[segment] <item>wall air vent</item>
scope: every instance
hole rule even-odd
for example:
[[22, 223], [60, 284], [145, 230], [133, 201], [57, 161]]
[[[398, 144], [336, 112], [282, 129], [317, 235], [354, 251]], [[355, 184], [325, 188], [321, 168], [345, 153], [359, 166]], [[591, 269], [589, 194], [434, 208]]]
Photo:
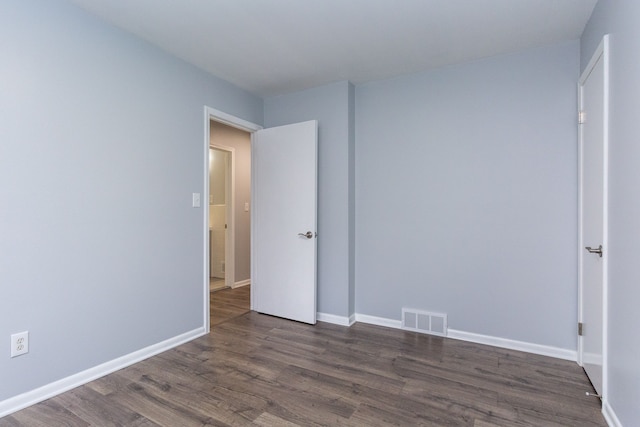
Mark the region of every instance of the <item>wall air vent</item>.
[[406, 308], [402, 308], [402, 329], [416, 332], [442, 336], [447, 336], [447, 315], [442, 313], [437, 313], [417, 310]]

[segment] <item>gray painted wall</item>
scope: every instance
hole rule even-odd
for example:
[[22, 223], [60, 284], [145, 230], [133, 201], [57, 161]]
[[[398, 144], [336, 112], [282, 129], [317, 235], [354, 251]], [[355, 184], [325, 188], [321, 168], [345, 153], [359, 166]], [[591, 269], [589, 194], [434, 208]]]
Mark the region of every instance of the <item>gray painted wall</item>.
[[640, 199], [637, 192], [640, 187], [640, 146], [638, 139], [638, 118], [640, 114], [640, 85], [638, 79], [640, 75], [640, 3], [629, 1], [599, 1], [581, 39], [581, 60], [583, 69], [588, 63], [604, 34], [610, 33], [610, 96], [609, 185], [609, 279], [608, 355], [607, 368], [609, 378], [606, 398], [623, 426], [638, 425], [640, 417], [640, 341], [637, 334], [640, 329], [640, 311], [637, 306], [640, 299], [640, 272], [638, 268], [638, 243], [640, 239]]
[[235, 282], [247, 280], [251, 277], [250, 264], [250, 212], [244, 210], [245, 203], [250, 203], [251, 197], [251, 137], [250, 133], [223, 124], [212, 120], [210, 128], [210, 143], [235, 148], [235, 220], [234, 224], [235, 230]]
[[346, 81], [332, 84], [295, 93], [264, 99], [265, 127], [272, 127], [309, 120], [319, 120], [318, 168], [318, 311], [339, 316], [349, 316], [350, 274], [350, 247], [349, 238], [352, 234], [349, 228], [350, 220], [350, 196], [349, 179], [350, 149], [353, 145], [352, 124], [349, 119], [353, 106], [352, 85]]
[[[204, 193], [204, 104], [257, 123], [262, 123], [262, 100], [202, 72], [132, 36], [99, 21], [67, 3], [55, 0], [23, 0], [0, 3], [0, 198], [0, 343], [0, 396], [2, 400], [203, 326], [203, 280], [204, 210], [191, 208], [191, 192]], [[15, 359], [8, 358], [9, 334], [30, 330], [30, 353]]]
[[448, 313], [451, 329], [576, 350], [577, 289], [577, 163], [576, 84], [579, 72], [579, 47], [577, 41], [507, 56], [497, 57], [424, 73], [356, 86], [356, 313], [400, 320], [402, 306]]

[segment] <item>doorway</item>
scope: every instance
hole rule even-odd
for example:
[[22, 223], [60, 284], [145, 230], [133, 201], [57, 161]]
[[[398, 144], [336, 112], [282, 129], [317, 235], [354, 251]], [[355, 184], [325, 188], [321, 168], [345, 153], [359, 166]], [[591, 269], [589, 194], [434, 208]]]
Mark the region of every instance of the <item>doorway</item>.
[[[275, 127], [264, 130], [260, 126], [237, 117], [205, 106], [205, 188], [208, 193], [209, 183], [208, 163], [210, 145], [216, 142], [216, 129], [238, 130], [249, 139], [248, 165], [251, 171], [249, 184], [253, 187], [248, 194], [247, 202], [239, 196], [233, 203], [239, 207], [234, 215], [247, 214], [249, 250], [246, 257], [239, 257], [237, 245], [233, 257], [227, 260], [226, 274], [231, 274], [230, 261], [248, 261], [248, 278], [245, 283], [237, 275], [232, 288], [250, 284], [253, 279], [256, 283], [250, 294], [250, 310], [260, 306], [265, 313], [262, 303], [268, 299], [282, 298], [284, 303], [276, 307], [276, 311], [269, 314], [315, 324], [317, 309], [316, 289], [317, 265], [316, 221], [317, 209], [317, 153], [318, 124], [315, 120]], [[294, 199], [311, 200], [316, 208], [291, 209], [288, 201], [278, 205], [257, 197], [263, 192], [256, 186], [275, 181], [281, 183], [279, 192], [302, 196]], [[295, 233], [288, 228], [283, 234], [287, 237], [274, 247], [264, 244], [269, 240], [269, 232], [278, 232], [276, 227], [264, 220], [267, 211], [273, 211], [269, 217], [290, 218], [288, 226], [294, 225]], [[209, 332], [211, 327], [210, 297], [209, 282], [209, 254], [208, 239], [204, 239], [205, 268], [204, 283], [204, 322], [205, 332]], [[264, 279], [269, 280], [269, 276], [260, 273], [268, 257], [276, 260], [281, 271], [270, 280], [276, 285], [267, 290]], [[298, 153], [305, 162], [292, 162], [305, 166], [294, 170], [309, 172], [302, 175], [279, 173], [291, 169], [291, 153]], [[301, 305], [301, 300], [305, 308], [304, 320], [284, 312], [283, 309]], [[291, 278], [302, 285], [304, 295], [292, 295]], [[299, 262], [288, 256], [272, 256], [285, 252], [289, 254], [306, 254], [309, 259]], [[209, 205], [205, 203], [204, 230], [208, 230]], [[304, 240], [309, 251], [291, 249]], [[281, 156], [274, 158], [266, 154], [280, 148]], [[240, 174], [232, 173], [232, 186], [235, 179]], [[277, 271], [272, 264], [266, 271]], [[260, 267], [257, 263], [257, 258], [263, 260]], [[232, 225], [230, 235], [237, 230]], [[237, 263], [234, 271], [241, 271]], [[233, 223], [235, 218], [230, 218], [228, 223]], [[297, 152], [304, 147], [304, 153]], [[259, 180], [257, 171], [261, 172]]]
[[[236, 309], [234, 300], [228, 296], [242, 290], [241, 295], [250, 294], [251, 271], [251, 133], [247, 130], [235, 127], [209, 114], [207, 118], [208, 126], [208, 154], [209, 170], [207, 182], [209, 195], [208, 212], [208, 284], [210, 308], [209, 318], [210, 326], [221, 320], [218, 315], [227, 315]], [[213, 313], [215, 308], [221, 313]], [[219, 309], [226, 305], [224, 310]]]

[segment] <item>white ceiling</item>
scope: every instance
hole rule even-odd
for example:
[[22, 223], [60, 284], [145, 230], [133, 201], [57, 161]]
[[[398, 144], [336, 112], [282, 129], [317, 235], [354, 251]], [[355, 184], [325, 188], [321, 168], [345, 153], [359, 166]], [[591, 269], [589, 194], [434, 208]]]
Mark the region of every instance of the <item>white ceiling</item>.
[[341, 80], [359, 83], [411, 73], [476, 59], [579, 38], [597, 0], [70, 0], [79, 6], [193, 64], [255, 94], [265, 97], [299, 90]]

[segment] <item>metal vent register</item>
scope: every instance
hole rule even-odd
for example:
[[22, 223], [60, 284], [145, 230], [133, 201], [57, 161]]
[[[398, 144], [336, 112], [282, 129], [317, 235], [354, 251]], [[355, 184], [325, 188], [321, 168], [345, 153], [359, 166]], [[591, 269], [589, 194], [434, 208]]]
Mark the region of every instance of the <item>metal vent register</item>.
[[407, 308], [402, 308], [402, 329], [423, 333], [442, 336], [447, 336], [447, 314], [416, 310]]

